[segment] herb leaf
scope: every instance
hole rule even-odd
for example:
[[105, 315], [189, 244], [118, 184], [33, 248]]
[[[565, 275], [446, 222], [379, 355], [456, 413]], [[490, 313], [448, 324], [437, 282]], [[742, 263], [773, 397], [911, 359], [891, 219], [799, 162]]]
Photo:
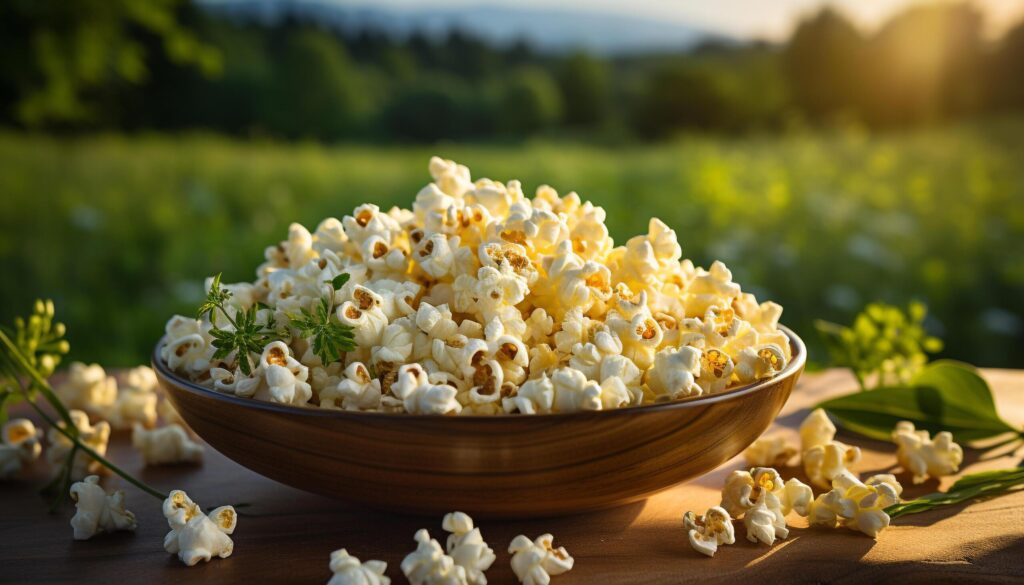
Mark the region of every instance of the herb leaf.
[[341, 273], [332, 279], [332, 286], [335, 291], [339, 290], [349, 281], [350, 277], [349, 273]]
[[884, 511], [892, 518], [896, 518], [900, 516], [928, 511], [944, 506], [960, 503], [974, 498], [1008, 493], [1024, 488], [1024, 467], [1014, 468], [966, 475], [953, 484], [947, 492], [937, 492], [891, 506]]
[[[352, 327], [331, 320], [334, 305], [326, 298], [321, 298], [321, 302], [317, 306], [313, 312], [303, 309], [301, 317], [297, 316], [292, 317], [291, 322], [292, 326], [298, 329], [304, 338], [311, 338], [314, 354], [318, 356], [324, 365], [336, 360], [340, 359], [342, 353], [355, 349], [354, 335]], [[339, 278], [334, 278], [335, 284]]]
[[210, 333], [214, 338], [212, 344], [216, 349], [213, 358], [218, 359], [225, 359], [234, 351], [240, 369], [246, 376], [251, 375], [252, 370], [251, 353], [261, 353], [265, 346], [274, 341], [280, 340], [282, 336], [274, 329], [273, 319], [265, 326], [257, 322], [257, 315], [260, 308], [254, 304], [247, 310], [238, 312], [235, 317], [232, 329], [211, 328]]
[[216, 324], [216, 315], [217, 309], [223, 310], [223, 305], [231, 298], [231, 292], [221, 288], [221, 281], [222, 273], [218, 273], [213, 278], [207, 297], [198, 309], [197, 318], [202, 319], [207, 313], [211, 324]]
[[871, 438], [889, 441], [892, 429], [901, 420], [911, 421], [919, 429], [925, 429], [934, 434], [941, 431], [950, 431], [958, 442], [970, 442], [990, 438], [1009, 432], [1022, 433], [998, 416], [988, 383], [970, 366], [949, 360], [941, 360], [929, 364], [913, 378], [910, 385], [886, 388], [868, 392], [857, 392], [828, 400], [818, 405], [833, 415], [844, 428]]

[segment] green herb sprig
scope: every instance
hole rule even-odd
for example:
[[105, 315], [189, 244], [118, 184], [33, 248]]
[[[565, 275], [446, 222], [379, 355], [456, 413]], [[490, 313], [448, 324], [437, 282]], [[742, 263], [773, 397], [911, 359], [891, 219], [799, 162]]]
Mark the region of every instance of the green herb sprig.
[[888, 507], [885, 511], [892, 519], [906, 515], [930, 511], [939, 508], [964, 502], [976, 498], [999, 495], [1024, 489], [1024, 467], [1013, 468], [965, 475], [952, 485], [948, 491], [933, 493]]
[[[238, 310], [234, 317], [227, 310], [225, 305], [232, 298], [232, 293], [221, 286], [221, 274], [217, 274], [213, 279], [205, 300], [198, 309], [198, 318], [207, 316], [214, 327], [209, 331], [213, 339], [212, 344], [215, 349], [214, 359], [228, 359], [233, 353], [241, 371], [246, 375], [251, 375], [253, 369], [252, 354], [259, 354], [268, 343], [288, 338], [287, 334], [278, 330], [272, 315], [265, 324], [258, 323], [258, 311], [267, 307], [257, 303], [244, 310]], [[218, 314], [222, 315], [230, 322], [231, 328], [217, 328], [216, 323]]]
[[[339, 322], [333, 317], [335, 307], [332, 293], [329, 300], [326, 296], [321, 299], [312, 312], [302, 308], [301, 316], [290, 316], [292, 326], [296, 328], [304, 338], [312, 339], [312, 346], [314, 353], [321, 361], [325, 365], [341, 358], [344, 352], [353, 351], [356, 347], [353, 328]], [[349, 280], [349, 274], [343, 273], [336, 277], [330, 282], [334, 291], [340, 290]]]
[[[26, 401], [45, 422], [72, 442], [73, 446], [56, 478], [44, 491], [54, 491], [54, 500], [50, 509], [55, 509], [67, 496], [71, 481], [70, 472], [74, 459], [80, 451], [87, 455], [141, 490], [161, 500], [166, 499], [166, 495], [128, 473], [83, 443], [79, 438], [79, 431], [65, 406], [49, 384], [47, 378], [53, 371], [60, 358], [69, 348], [63, 337], [65, 329], [61, 324], [53, 322], [54, 308], [52, 301], [37, 301], [33, 312], [29, 317], [15, 320], [16, 333], [12, 336], [7, 328], [0, 328], [0, 387]], [[61, 424], [36, 402], [40, 394], [57, 414]]]
[[833, 365], [850, 368], [856, 378], [861, 390], [867, 390], [908, 384], [928, 361], [927, 354], [940, 352], [943, 346], [940, 339], [928, 334], [922, 326], [928, 311], [923, 303], [911, 302], [905, 312], [898, 307], [881, 303], [871, 303], [857, 316], [850, 327], [820, 320], [816, 322], [816, 327], [821, 334], [829, 351]]

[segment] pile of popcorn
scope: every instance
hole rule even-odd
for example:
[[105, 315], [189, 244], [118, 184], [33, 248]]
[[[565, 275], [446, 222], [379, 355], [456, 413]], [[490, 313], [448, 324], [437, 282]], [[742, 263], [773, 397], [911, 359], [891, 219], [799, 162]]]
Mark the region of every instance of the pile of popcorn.
[[[243, 374], [236, 355], [214, 360], [212, 327], [232, 327], [227, 321], [174, 316], [167, 324], [162, 357], [171, 369], [216, 391], [286, 404], [350, 410], [442, 414], [527, 414], [610, 409], [713, 393], [776, 375], [791, 359], [789, 340], [777, 327], [782, 308], [743, 292], [725, 265], [717, 261], [706, 271], [684, 258], [674, 230], [652, 218], [647, 232], [616, 248], [605, 224], [605, 211], [571, 193], [560, 198], [553, 188], [541, 185], [532, 199], [526, 197], [518, 181], [471, 180], [467, 167], [435, 157], [428, 164], [433, 180], [417, 194], [411, 210], [363, 204], [341, 220], [327, 218], [313, 232], [292, 223], [286, 240], [267, 249], [255, 282], [224, 285], [232, 294], [226, 311], [233, 314], [259, 303], [259, 322], [287, 325], [292, 318], [330, 298], [334, 321], [354, 327], [357, 349], [324, 364], [293, 326], [290, 341], [268, 343], [250, 375]], [[351, 279], [336, 292], [330, 283], [343, 272]]]
[[[807, 519], [808, 525], [832, 528], [843, 526], [875, 538], [891, 523], [886, 508], [900, 502], [902, 487], [893, 474], [876, 474], [862, 481], [850, 468], [860, 460], [860, 449], [834, 440], [837, 429], [820, 407], [811, 412], [800, 426], [801, 457], [805, 474], [812, 484], [824, 490], [816, 498], [811, 487], [794, 478], [784, 481], [774, 467], [786, 467], [798, 452], [781, 437], [758, 438], [743, 454], [752, 470], [735, 470], [725, 481], [720, 505], [710, 508], [702, 515], [686, 512], [684, 522], [691, 546], [704, 555], [713, 556], [721, 545], [736, 543], [732, 519], [742, 519], [748, 540], [770, 546], [778, 539], [784, 539], [790, 534], [786, 518], [791, 512]], [[953, 442], [950, 432], [939, 432], [932, 438], [926, 430], [916, 430], [912, 422], [900, 421], [893, 430], [892, 441], [898, 446], [897, 458], [901, 467], [913, 476], [913, 483], [918, 484], [930, 478], [956, 474], [963, 459], [962, 447]]]

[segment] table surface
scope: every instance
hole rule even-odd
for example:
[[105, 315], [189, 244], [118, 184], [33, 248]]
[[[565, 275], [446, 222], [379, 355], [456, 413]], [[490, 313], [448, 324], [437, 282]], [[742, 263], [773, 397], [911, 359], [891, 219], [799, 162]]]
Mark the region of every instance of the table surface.
[[[508, 544], [517, 533], [534, 537], [547, 531], [576, 558], [575, 569], [553, 580], [558, 585], [623, 583], [750, 582], [950, 582], [1024, 582], [1024, 492], [898, 519], [875, 540], [845, 529], [808, 528], [804, 520], [791, 515], [791, 536], [771, 548], [746, 541], [741, 523], [737, 527], [737, 544], [720, 549], [715, 558], [707, 558], [690, 549], [680, 516], [687, 510], [701, 511], [717, 503], [726, 474], [745, 466], [739, 456], [705, 476], [667, 490], [642, 502], [603, 512], [540, 520], [478, 522], [484, 536], [498, 557], [486, 576], [491, 584], [516, 583], [509, 566]], [[161, 490], [184, 489], [204, 508], [243, 502], [253, 504], [242, 511], [234, 537], [233, 556], [188, 568], [162, 549], [162, 539], [168, 529], [158, 501], [116, 478], [106, 478], [105, 485], [123, 488], [140, 524], [136, 532], [106, 535], [83, 542], [73, 541], [69, 522], [73, 506], [51, 515], [37, 492], [49, 470], [38, 462], [25, 479], [0, 484], [0, 583], [285, 583], [323, 583], [330, 579], [329, 552], [343, 547], [362, 560], [383, 559], [394, 584], [406, 582], [398, 568], [403, 556], [414, 549], [413, 533], [425, 527], [443, 543], [442, 518], [402, 516], [357, 507], [293, 489], [252, 473], [209, 448], [203, 466], [144, 468], [126, 433], [115, 433], [108, 453], [115, 461]], [[805, 375], [769, 433], [787, 434], [796, 440], [796, 429], [812, 404], [853, 389], [855, 383], [845, 371], [832, 370]], [[984, 370], [1004, 419], [1024, 425], [1024, 371]], [[842, 440], [862, 446], [864, 456], [856, 471], [866, 475], [891, 470], [895, 464], [893, 445], [840, 434]], [[963, 471], [971, 472], [1017, 465], [1023, 453], [1018, 450], [997, 457], [968, 449]], [[909, 487], [909, 478], [899, 473], [909, 498], [949, 486], [954, 477]], [[803, 477], [800, 468], [781, 468], [783, 476]]]

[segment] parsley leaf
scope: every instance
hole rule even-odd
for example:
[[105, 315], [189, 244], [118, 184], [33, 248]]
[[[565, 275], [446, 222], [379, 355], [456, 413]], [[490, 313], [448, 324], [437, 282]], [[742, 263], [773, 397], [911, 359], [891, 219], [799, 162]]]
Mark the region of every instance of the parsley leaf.
[[[321, 303], [311, 312], [303, 308], [301, 317], [292, 317], [292, 326], [298, 329], [303, 337], [312, 339], [313, 351], [325, 365], [340, 359], [342, 353], [354, 350], [356, 346], [354, 340], [353, 328], [332, 320], [333, 304], [326, 298], [321, 298]], [[342, 283], [347, 279], [348, 274], [343, 274], [333, 280], [336, 286], [341, 276], [346, 277]]]

